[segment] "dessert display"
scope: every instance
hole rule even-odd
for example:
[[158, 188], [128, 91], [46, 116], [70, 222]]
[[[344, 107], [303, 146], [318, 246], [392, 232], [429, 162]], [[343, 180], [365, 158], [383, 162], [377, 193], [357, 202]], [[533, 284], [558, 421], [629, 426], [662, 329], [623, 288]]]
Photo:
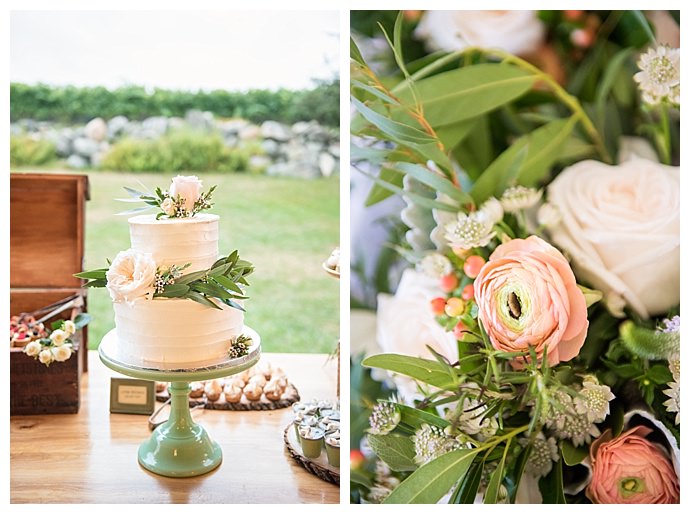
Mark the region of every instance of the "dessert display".
[[[240, 258], [236, 251], [227, 256], [218, 256], [220, 216], [200, 212], [211, 207], [212, 188], [206, 193], [201, 192], [202, 182], [196, 177], [176, 176], [167, 192], [157, 188], [155, 193], [144, 193], [126, 188], [133, 199], [161, 209], [158, 214], [142, 214], [128, 218], [131, 247], [119, 253], [107, 269], [92, 270], [75, 275], [89, 280], [85, 287], [106, 287], [112, 299], [115, 316], [118, 356], [126, 362], [150, 363], [152, 367], [163, 366], [167, 369], [199, 367], [242, 357], [260, 344], [256, 334], [252, 335], [244, 326], [244, 308], [246, 277], [253, 272], [253, 266]], [[214, 386], [211, 396], [219, 397], [221, 392]]]
[[[296, 388], [288, 379], [282, 368], [272, 366], [270, 362], [260, 361], [257, 365], [239, 374], [224, 378], [205, 381], [191, 382], [190, 407], [202, 405], [204, 408], [218, 410], [271, 410], [289, 407], [299, 401], [300, 397]], [[170, 396], [168, 389], [170, 383], [156, 382], [156, 400], [166, 402]]]
[[48, 332], [43, 323], [39, 323], [31, 314], [24, 313], [10, 317], [10, 347], [24, 347], [29, 343], [33, 341], [39, 340], [48, 336]]
[[324, 480], [332, 483], [339, 484], [340, 446], [340, 413], [338, 405], [326, 400], [318, 401], [308, 402], [298, 402], [293, 405], [293, 422], [285, 429], [284, 440], [289, 453], [306, 469]]

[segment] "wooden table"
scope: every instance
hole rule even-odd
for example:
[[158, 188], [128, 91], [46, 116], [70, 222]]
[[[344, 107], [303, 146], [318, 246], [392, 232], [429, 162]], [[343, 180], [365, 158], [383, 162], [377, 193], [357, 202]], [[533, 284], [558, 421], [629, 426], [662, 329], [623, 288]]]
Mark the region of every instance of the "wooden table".
[[[205, 475], [191, 478], [167, 478], [147, 472], [137, 462], [137, 448], [150, 434], [146, 415], [109, 414], [110, 377], [120, 376], [101, 363], [96, 352], [90, 351], [88, 372], [82, 379], [81, 406], [78, 414], [56, 415], [16, 416], [10, 418], [10, 502], [18, 503], [339, 503], [339, 488], [311, 474], [288, 455], [283, 439], [283, 431], [292, 419], [292, 409], [241, 412], [229, 411], [195, 410], [194, 415], [223, 449], [223, 461], [219, 468]], [[323, 354], [263, 354], [262, 359], [284, 369], [288, 377], [296, 386], [303, 400], [336, 400], [336, 361]]]

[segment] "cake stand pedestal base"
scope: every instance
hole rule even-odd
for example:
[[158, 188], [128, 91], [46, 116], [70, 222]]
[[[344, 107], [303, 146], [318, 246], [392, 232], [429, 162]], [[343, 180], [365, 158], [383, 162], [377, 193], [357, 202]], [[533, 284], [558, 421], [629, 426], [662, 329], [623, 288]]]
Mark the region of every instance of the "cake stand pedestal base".
[[141, 466], [155, 474], [171, 477], [188, 477], [200, 475], [210, 472], [220, 465], [222, 461], [222, 452], [220, 446], [212, 440], [208, 433], [202, 426], [195, 423], [192, 419], [189, 407], [189, 393], [191, 389], [189, 382], [172, 382], [170, 387], [171, 399], [171, 409], [168, 421], [156, 428], [149, 439], [140, 445], [138, 453], [138, 460]]
[[150, 438], [141, 444], [138, 451], [138, 461], [142, 467], [153, 473], [168, 477], [191, 477], [205, 474], [217, 468], [222, 463], [222, 452], [220, 446], [214, 442], [204, 428], [193, 421], [190, 410], [189, 394], [191, 390], [190, 382], [224, 377], [239, 373], [255, 365], [260, 360], [260, 335], [246, 325], [243, 334], [251, 338], [252, 344], [247, 355], [233, 359], [224, 359], [201, 366], [166, 368], [161, 364], [157, 368], [146, 362], [133, 362], [131, 357], [121, 356], [118, 351], [117, 336], [115, 329], [107, 333], [99, 346], [99, 356], [104, 364], [115, 371], [137, 378], [170, 383], [171, 408], [168, 420], [154, 430]]

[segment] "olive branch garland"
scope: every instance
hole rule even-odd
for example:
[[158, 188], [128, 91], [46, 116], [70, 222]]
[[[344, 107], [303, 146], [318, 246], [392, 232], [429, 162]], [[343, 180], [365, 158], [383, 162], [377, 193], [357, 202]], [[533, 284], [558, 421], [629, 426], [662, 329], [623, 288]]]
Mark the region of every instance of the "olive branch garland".
[[156, 221], [163, 217], [176, 218], [192, 217], [204, 210], [210, 209], [213, 205], [211, 201], [214, 192], [217, 186], [213, 185], [207, 192], [202, 193], [196, 201], [191, 212], [187, 212], [184, 208], [184, 199], [179, 195], [172, 197], [168, 191], [163, 191], [160, 187], [156, 187], [153, 193], [149, 191], [143, 192], [124, 186], [124, 188], [130, 196], [130, 198], [118, 198], [117, 201], [128, 202], [144, 202], [147, 206], [140, 207], [118, 213], [118, 215], [127, 215], [145, 211], [155, 207], [162, 208], [163, 202], [169, 199], [174, 207], [174, 215], [169, 215], [165, 212], [159, 212], [156, 216]]
[[[211, 299], [216, 299], [228, 306], [245, 312], [245, 309], [235, 300], [242, 300], [247, 299], [241, 286], [250, 286], [246, 278], [254, 271], [254, 265], [248, 261], [240, 259], [237, 249], [226, 257], [218, 259], [209, 269], [193, 272], [177, 277], [169, 275], [170, 280], [156, 289], [153, 298], [174, 298], [189, 299], [206, 306], [221, 310], [223, 308]], [[109, 268], [103, 268], [79, 273], [74, 277], [88, 280], [83, 287], [106, 287], [107, 283], [106, 274]], [[164, 274], [169, 270], [163, 271], [157, 270], [157, 276]], [[185, 265], [177, 269], [185, 269]]]

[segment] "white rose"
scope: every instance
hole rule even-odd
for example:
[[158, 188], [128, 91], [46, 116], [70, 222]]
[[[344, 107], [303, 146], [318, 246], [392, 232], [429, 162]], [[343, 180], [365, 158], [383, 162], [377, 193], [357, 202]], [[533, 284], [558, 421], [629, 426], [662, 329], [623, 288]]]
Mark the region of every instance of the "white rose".
[[[377, 339], [380, 347], [384, 353], [392, 353], [431, 359], [435, 357], [426, 347], [429, 346], [452, 362], [458, 360], [457, 342], [452, 333], [446, 332], [434, 318], [430, 305], [431, 299], [445, 295], [439, 288], [438, 281], [412, 269], [406, 269], [403, 274], [395, 295], [378, 294], [377, 323]], [[408, 401], [416, 395], [416, 389], [411, 379], [395, 376], [394, 381], [402, 397]]]
[[562, 223], [550, 230], [553, 242], [570, 256], [578, 279], [588, 282], [606, 295], [620, 295], [631, 308], [643, 318], [663, 313], [680, 302], [680, 193], [679, 168], [634, 157], [618, 166], [610, 166], [597, 161], [583, 161], [563, 170], [548, 188], [549, 201], [557, 205], [563, 216]]
[[192, 212], [196, 201], [200, 198], [202, 189], [202, 181], [195, 176], [182, 176], [178, 175], [172, 179], [172, 183], [169, 190], [169, 194], [172, 198], [176, 198], [178, 195], [183, 199], [185, 211], [188, 213]]
[[121, 252], [116, 256], [106, 274], [107, 282], [106, 286], [113, 301], [131, 303], [140, 298], [152, 297], [154, 290], [154, 283], [156, 271], [156, 265], [151, 254], [139, 252], [133, 249]]
[[161, 204], [161, 208], [167, 216], [172, 217], [175, 213], [175, 207], [173, 202], [171, 198], [167, 197]]
[[65, 331], [60, 329], [56, 329], [50, 334], [50, 338], [54, 345], [58, 346], [63, 345], [66, 340], [69, 336]]
[[72, 350], [71, 345], [67, 344], [51, 348], [52, 356], [56, 362], [63, 362], [69, 359], [72, 354]]
[[24, 348], [23, 351], [28, 355], [33, 357], [38, 356], [40, 352], [42, 347], [40, 343], [37, 341], [31, 341], [33, 342], [29, 342]]
[[535, 11], [521, 10], [495, 11], [431, 11], [425, 11], [415, 31], [416, 37], [426, 40], [427, 47], [432, 51], [440, 50], [449, 51], [460, 50], [469, 46], [476, 46], [489, 49], [499, 49], [515, 55], [526, 55], [537, 51], [544, 40], [545, 28]]
[[39, 352], [39, 361], [44, 364], [50, 364], [53, 360], [53, 355], [50, 349], [45, 349]]
[[73, 321], [69, 320], [66, 320], [63, 327], [64, 331], [70, 336], [76, 333], [76, 327]]

